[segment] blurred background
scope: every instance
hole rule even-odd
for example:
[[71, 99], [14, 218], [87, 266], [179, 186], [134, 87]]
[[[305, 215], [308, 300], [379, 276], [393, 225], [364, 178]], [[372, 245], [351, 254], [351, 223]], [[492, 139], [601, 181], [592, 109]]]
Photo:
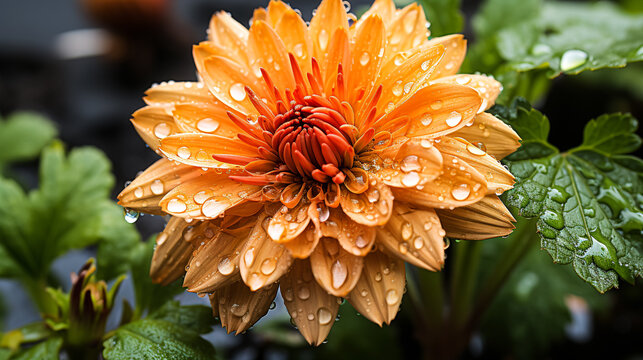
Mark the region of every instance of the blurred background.
[[[191, 54], [191, 46], [204, 39], [210, 16], [217, 10], [226, 10], [246, 26], [254, 8], [267, 5], [266, 1], [248, 0], [15, 0], [0, 2], [0, 118], [19, 110], [32, 110], [44, 114], [56, 123], [60, 137], [69, 148], [90, 145], [100, 148], [110, 158], [117, 181], [114, 197], [129, 180], [156, 160], [158, 156], [146, 147], [129, 122], [130, 114], [143, 105], [142, 95], [152, 84], [170, 80], [197, 80]], [[643, 120], [643, 69], [640, 63], [629, 66], [625, 71], [608, 70], [557, 79], [547, 97], [534, 104], [552, 120], [552, 143], [565, 147], [581, 142], [583, 125], [590, 119], [606, 112], [629, 112]], [[233, 358], [284, 358], [297, 349], [296, 355], [312, 358], [325, 354], [368, 354], [412, 358], [418, 347], [404, 334], [412, 328], [410, 317], [399, 316], [392, 326], [381, 330], [363, 319], [339, 321], [321, 352], [313, 353], [304, 348], [299, 336], [274, 338], [284, 333], [277, 329], [284, 321], [281, 301], [277, 301], [279, 309], [271, 312], [273, 319], [281, 319], [273, 329], [268, 326], [263, 335], [233, 338], [220, 331], [212, 337], [216, 344], [227, 347]], [[570, 300], [567, 305], [572, 314], [566, 336], [546, 353], [548, 358], [578, 357], [611, 354], [615, 357], [643, 358], [639, 343], [643, 332], [643, 312], [640, 308], [641, 287], [624, 284], [617, 296], [611, 294], [601, 299], [606, 313], [591, 317], [584, 301]], [[4, 325], [4, 331], [38, 319], [35, 310], [24, 305], [27, 297], [9, 282], [0, 282], [0, 287], [10, 310]], [[56, 261], [55, 269], [63, 280], [92, 254], [72, 254]], [[15, 166], [13, 175], [29, 186], [37, 184], [37, 162]], [[144, 215], [136, 224], [144, 237], [163, 229], [163, 218]], [[500, 353], [486, 351], [486, 341], [478, 334], [470, 346], [469, 357], [493, 358]], [[299, 9], [308, 21], [317, 1], [290, 1], [291, 6]], [[463, 11], [468, 21], [480, 5], [479, 1], [463, 1]], [[352, 1], [353, 12], [358, 13], [371, 1]], [[508, 336], [492, 326], [486, 339]], [[499, 316], [528, 316], [529, 308], [523, 308], [523, 313], [506, 313]], [[351, 343], [347, 335], [362, 332], [358, 343]], [[615, 355], [602, 347], [609, 345], [620, 349]], [[472, 42], [471, 27], [468, 23], [464, 33]], [[188, 301], [201, 302], [195, 295], [185, 295]], [[637, 6], [634, 0], [622, 2], [627, 6]], [[354, 310], [350, 309], [347, 318], [355, 318]], [[388, 348], [381, 346], [392, 342], [397, 345]], [[592, 339], [598, 339], [594, 347]]]

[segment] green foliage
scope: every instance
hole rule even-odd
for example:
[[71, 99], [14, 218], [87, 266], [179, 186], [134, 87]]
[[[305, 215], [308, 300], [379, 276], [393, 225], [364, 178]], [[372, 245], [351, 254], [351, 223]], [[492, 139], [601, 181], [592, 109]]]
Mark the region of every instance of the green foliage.
[[165, 286], [153, 283], [149, 274], [150, 266], [154, 250], [156, 236], [151, 236], [146, 243], [140, 243], [128, 250], [131, 254], [131, 268], [132, 278], [136, 300], [135, 314], [139, 317], [144, 311], [153, 312], [171, 299], [177, 294], [183, 292], [180, 281], [182, 280], [178, 280], [172, 284]]
[[147, 318], [130, 323], [115, 330], [104, 342], [103, 356], [106, 360], [129, 359], [215, 359], [215, 351], [211, 344], [198, 335], [210, 331], [214, 321], [209, 308], [202, 306], [181, 307], [177, 302], [170, 302]]
[[421, 0], [420, 2], [424, 9], [426, 17], [431, 24], [430, 28], [431, 34], [433, 37], [462, 32], [464, 21], [461, 11], [460, 13], [460, 0]]
[[63, 341], [60, 337], [53, 337], [45, 341], [35, 345], [28, 349], [13, 353], [12, 350], [0, 348], [0, 360], [32, 360], [36, 359], [41, 360], [58, 360]]
[[538, 217], [537, 227], [541, 238], [541, 246], [549, 252], [555, 262], [565, 264], [571, 263], [579, 276], [601, 292], [617, 287], [619, 276], [629, 282], [643, 274], [643, 242], [640, 234], [643, 229], [643, 213], [640, 208], [643, 197], [643, 161], [635, 157], [621, 154], [637, 149], [641, 141], [634, 133], [638, 124], [631, 116], [619, 114], [605, 115], [590, 122], [586, 128], [584, 141], [580, 146], [562, 154], [547, 141], [549, 125], [546, 117], [523, 101], [517, 99], [510, 108], [498, 106], [494, 109], [495, 114], [512, 126], [523, 137], [523, 146], [504, 160], [517, 180], [515, 188], [507, 192], [505, 198], [507, 204], [518, 209], [521, 215], [528, 217]]
[[0, 170], [6, 164], [18, 161], [29, 160], [38, 156], [43, 148], [53, 140], [57, 133], [56, 129], [50, 121], [37, 113], [27, 112], [17, 112], [8, 117], [5, 122], [0, 118]]
[[[601, 296], [576, 276], [570, 268], [553, 264], [548, 256], [533, 246], [525, 257], [511, 274], [503, 288], [499, 292], [484, 318], [482, 324], [482, 334], [486, 347], [493, 351], [518, 358], [541, 358], [553, 343], [563, 339], [565, 327], [571, 319], [569, 310], [565, 302], [566, 298], [571, 295], [582, 297], [595, 311], [605, 307], [607, 299]], [[506, 249], [510, 242], [503, 239], [497, 239], [482, 242], [482, 270], [489, 268], [498, 260], [498, 255]], [[519, 221], [517, 226], [529, 226], [525, 221]]]

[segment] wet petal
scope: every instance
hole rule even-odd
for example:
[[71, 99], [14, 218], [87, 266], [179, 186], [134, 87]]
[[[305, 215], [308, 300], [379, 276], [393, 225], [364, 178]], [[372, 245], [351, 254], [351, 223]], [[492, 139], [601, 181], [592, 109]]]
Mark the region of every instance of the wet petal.
[[269, 73], [271, 78], [281, 90], [288, 88], [294, 91], [295, 83], [286, 48], [279, 36], [269, 25], [262, 21], [255, 21], [250, 28], [249, 44], [249, 48], [252, 58], [252, 75], [256, 77], [261, 74], [259, 68], [263, 68]]
[[[374, 82], [378, 75], [384, 59], [383, 54], [386, 43], [385, 29], [381, 16], [374, 15], [366, 18], [357, 23], [351, 50], [351, 66], [348, 75], [348, 79], [349, 89], [355, 94], [360, 87], [369, 93]], [[355, 101], [354, 96], [350, 100]]]
[[449, 237], [466, 240], [480, 240], [503, 236], [510, 234], [515, 227], [513, 223], [515, 219], [499, 198], [495, 195], [487, 195], [485, 198], [471, 205], [450, 210], [437, 210], [437, 213]]
[[260, 158], [256, 147], [245, 143], [237, 139], [232, 139], [218, 135], [200, 134], [181, 134], [164, 138], [161, 142], [160, 150], [168, 159], [189, 165], [201, 167], [224, 168], [239, 168], [236, 165], [223, 163], [214, 159], [211, 155], [235, 155], [252, 158]]
[[319, 345], [324, 341], [333, 325], [339, 309], [339, 299], [330, 294], [315, 281], [311, 269], [309, 260], [296, 260], [294, 263], [290, 272], [281, 279], [281, 293], [288, 311], [295, 324], [308, 343], [315, 346]]
[[145, 92], [146, 96], [144, 99], [147, 104], [150, 105], [169, 107], [179, 103], [189, 103], [210, 104], [217, 101], [216, 100], [203, 83], [195, 82], [175, 82], [166, 82], [152, 87]]
[[474, 168], [486, 178], [488, 190], [487, 194], [501, 193], [512, 188], [515, 181], [514, 177], [502, 164], [479, 147], [461, 138], [443, 137], [441, 141], [434, 146], [439, 149], [441, 153], [451, 155], [463, 160]]
[[463, 160], [457, 158], [443, 153], [444, 162], [442, 175], [427, 183], [419, 188], [392, 188], [395, 199], [403, 201], [420, 207], [429, 208], [441, 208], [465, 206], [476, 202], [483, 198], [486, 194], [487, 188], [487, 183], [484, 177], [474, 168]]
[[393, 19], [395, 15], [396, 11], [395, 3], [391, 0], [375, 0], [371, 7], [363, 14], [358, 23], [365, 21], [365, 19], [374, 14], [378, 14], [383, 21], [385, 25], [389, 26], [389, 24]]
[[196, 251], [189, 264], [183, 285], [188, 291], [198, 293], [205, 293], [217, 290], [221, 287], [240, 280], [238, 265], [241, 251], [247, 237], [241, 236], [233, 236], [221, 231], [211, 225], [205, 224], [205, 229], [199, 228], [200, 232], [206, 236], [211, 235]]
[[221, 11], [214, 15], [211, 19], [210, 24], [209, 39], [218, 46], [228, 50], [232, 58], [240, 59], [237, 61], [248, 64], [247, 52], [248, 53], [247, 47], [248, 31], [245, 27], [232, 18], [228, 13]]
[[481, 113], [476, 115], [471, 126], [465, 126], [450, 134], [450, 136], [457, 137], [461, 137], [474, 144], [484, 146], [487, 153], [498, 159], [501, 159], [517, 150], [520, 146], [520, 138], [514, 130], [503, 122], [492, 115], [488, 113]]
[[442, 170], [443, 161], [442, 156], [438, 150], [433, 145], [433, 141], [418, 138], [409, 140], [402, 146], [393, 159], [385, 157], [376, 159], [376, 165], [370, 167], [371, 172], [385, 184], [396, 187], [414, 187], [423, 185], [439, 176]]
[[380, 251], [376, 251], [369, 254], [365, 257], [363, 270], [360, 278], [354, 289], [351, 292], [348, 299], [352, 306], [361, 314], [373, 322], [381, 326], [383, 323], [390, 324], [397, 314], [404, 293], [405, 283], [405, 268], [404, 261], [394, 257], [391, 257]]
[[279, 21], [287, 12], [292, 11], [289, 5], [281, 1], [277, 0], [271, 0], [269, 4], [266, 9], [267, 13], [267, 22], [271, 27], [276, 28], [276, 25]]
[[213, 106], [209, 104], [179, 104], [174, 107], [173, 115], [176, 122], [180, 129], [184, 132], [196, 133], [213, 134], [229, 138], [234, 139], [240, 131], [239, 127], [232, 122], [223, 106]]
[[234, 332], [238, 335], [248, 329], [267, 313], [275, 298], [278, 288], [278, 284], [272, 284], [253, 292], [242, 282], [237, 282], [217, 290], [218, 311], [222, 326], [225, 327], [228, 333]]
[[[348, 29], [341, 28], [330, 34], [331, 36], [328, 48], [324, 54], [324, 58], [320, 59], [322, 65], [322, 71], [324, 78], [324, 90], [326, 94], [331, 94], [333, 89], [337, 86], [338, 68], [339, 64], [344, 65], [344, 76], [347, 76], [348, 67], [351, 63], [350, 56], [350, 51]], [[340, 100], [348, 100], [345, 98], [340, 98]]]
[[344, 250], [335, 239], [329, 238], [322, 238], [319, 244], [313, 252], [310, 257], [311, 268], [317, 283], [325, 289], [330, 294], [340, 297], [346, 296], [353, 288], [359, 279], [363, 264], [363, 257], [353, 255]]
[[250, 290], [254, 291], [267, 285], [275, 283], [281, 276], [287, 272], [292, 262], [292, 258], [285, 247], [273, 241], [269, 238], [267, 233], [269, 218], [264, 213], [258, 217], [257, 222], [249, 236], [241, 253], [241, 258], [239, 267], [242, 278]]
[[308, 258], [315, 248], [319, 242], [320, 236], [313, 223], [309, 223], [305, 230], [292, 240], [283, 243], [283, 246], [289, 250], [292, 257], [302, 259]]
[[274, 215], [272, 219], [268, 219], [269, 223], [267, 230], [271, 240], [281, 243], [289, 241], [295, 238], [305, 230], [308, 225], [310, 220], [308, 210], [310, 204], [307, 200], [299, 201], [298, 205], [291, 209], [284, 205]]
[[478, 92], [483, 100], [480, 108], [478, 112], [482, 112], [492, 107], [501, 91], [502, 87], [501, 83], [489, 76], [479, 75], [459, 74], [440, 78], [435, 80], [434, 83], [439, 83], [463, 85], [468, 86], [478, 91]]
[[422, 7], [415, 3], [412, 3], [396, 13], [395, 17], [391, 24], [387, 26], [387, 35], [388, 39], [387, 56], [413, 48], [420, 46], [428, 40], [429, 32], [426, 25], [427, 23]]
[[183, 235], [185, 230], [192, 225], [182, 218], [172, 217], [166, 226], [163, 232], [156, 237], [156, 245], [151, 263], [150, 276], [153, 282], [163, 285], [167, 285], [185, 274], [185, 268], [192, 254], [193, 248], [191, 243], [185, 240]]
[[310, 23], [310, 34], [313, 41], [315, 57], [320, 61], [325, 58], [325, 53], [328, 49], [331, 36], [335, 33], [336, 29], [340, 28], [348, 30], [348, 19], [345, 9], [341, 0], [322, 0], [313, 17]]
[[311, 60], [313, 53], [313, 43], [310, 37], [309, 30], [304, 21], [294, 10], [286, 11], [276, 25], [275, 30], [282, 40], [287, 51], [294, 55], [303, 72], [306, 73], [311, 71]]
[[443, 45], [445, 49], [445, 53], [434, 72], [430, 75], [430, 80], [432, 80], [447, 76], [456, 74], [458, 71], [465, 57], [467, 45], [467, 43], [462, 34], [456, 34], [452, 35], [448, 35], [431, 39], [426, 45]]
[[183, 132], [176, 124], [170, 112], [165, 108], [154, 106], [147, 106], [138, 110], [132, 115], [133, 117], [131, 120], [136, 130], [143, 140], [155, 151], [159, 148], [161, 139], [171, 135], [179, 134]]
[[382, 246], [389, 252], [414, 265], [433, 271], [439, 271], [444, 263], [444, 237], [445, 233], [440, 224], [440, 220], [434, 210], [422, 210], [414, 209], [403, 203], [396, 202], [393, 215], [383, 230], [377, 232], [377, 243]]
[[206, 172], [201, 169], [181, 164], [177, 164], [164, 158], [162, 158], [149, 167], [140, 175], [135, 179], [118, 195], [119, 205], [142, 212], [159, 215], [163, 214], [160, 203], [161, 199], [171, 190], [182, 183], [187, 182], [204, 174]]
[[384, 225], [390, 217], [393, 204], [393, 195], [391, 191], [387, 186], [373, 178], [368, 185], [368, 190], [360, 194], [356, 194], [349, 191], [342, 192], [340, 204], [344, 213], [357, 223], [370, 226]]
[[199, 177], [183, 183], [166, 194], [160, 203], [164, 211], [175, 216], [188, 217], [195, 219], [212, 219], [216, 218], [222, 214], [228, 209], [254, 198], [262, 188], [258, 186], [245, 184], [232, 180], [228, 178], [229, 173], [217, 173], [213, 171], [204, 173]]

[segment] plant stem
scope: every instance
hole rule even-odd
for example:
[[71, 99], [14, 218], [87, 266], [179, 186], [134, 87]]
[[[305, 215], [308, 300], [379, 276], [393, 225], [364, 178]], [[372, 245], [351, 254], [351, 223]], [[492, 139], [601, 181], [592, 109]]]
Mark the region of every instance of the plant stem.
[[24, 278], [21, 282], [29, 294], [32, 300], [36, 306], [39, 312], [43, 315], [52, 315], [56, 314], [57, 310], [56, 305], [51, 297], [47, 291], [46, 292], [47, 284], [44, 279], [38, 279]]
[[454, 252], [455, 262], [450, 291], [450, 299], [451, 301], [449, 326], [453, 328], [459, 327], [465, 323], [471, 311], [471, 306], [477, 278], [476, 274], [478, 270], [482, 245], [481, 241], [461, 241], [455, 245]]

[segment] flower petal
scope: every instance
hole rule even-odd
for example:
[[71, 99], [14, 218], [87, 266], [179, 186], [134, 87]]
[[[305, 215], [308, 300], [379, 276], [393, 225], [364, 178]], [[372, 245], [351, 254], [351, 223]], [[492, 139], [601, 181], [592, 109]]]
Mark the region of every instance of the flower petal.
[[259, 216], [253, 230], [250, 234], [241, 253], [241, 259], [239, 263], [239, 267], [242, 278], [251, 291], [255, 291], [269, 284], [275, 283], [284, 274], [288, 271], [292, 262], [292, 257], [285, 247], [271, 240], [268, 236], [266, 230], [269, 219], [265, 213]]
[[342, 0], [322, 0], [322, 1], [311, 20], [309, 28], [311, 37], [313, 41], [314, 51], [314, 55], [321, 64], [324, 64], [325, 54], [328, 49], [331, 36], [335, 33], [336, 29], [340, 28], [348, 30], [348, 18]]
[[408, 50], [419, 46], [428, 39], [429, 33], [427, 26], [427, 21], [422, 7], [415, 3], [413, 3], [397, 12], [391, 24], [386, 26], [388, 40], [387, 53], [387, 57], [391, 57], [394, 54]]
[[264, 69], [269, 73], [271, 78], [278, 87], [282, 90], [286, 88], [294, 90], [295, 86], [295, 82], [286, 48], [279, 36], [268, 24], [262, 21], [255, 21], [250, 28], [248, 44], [252, 59], [253, 71], [253, 75], [261, 75], [260, 68]]
[[342, 248], [335, 239], [329, 238], [322, 238], [319, 244], [313, 252], [310, 257], [311, 268], [317, 283], [325, 289], [330, 294], [340, 297], [346, 296], [353, 288], [359, 279], [363, 264], [363, 257], [359, 256], [354, 256]]
[[404, 261], [395, 257], [391, 257], [380, 251], [376, 251], [369, 254], [365, 257], [363, 270], [360, 278], [354, 289], [351, 292], [348, 299], [352, 306], [361, 314], [373, 322], [381, 326], [384, 323], [389, 324], [397, 315], [404, 291], [405, 285], [405, 268]]
[[446, 232], [449, 237], [466, 240], [480, 240], [503, 236], [510, 234], [515, 227], [513, 223], [515, 219], [499, 198], [495, 195], [488, 195], [478, 202], [464, 207], [460, 207], [453, 210], [436, 210]]
[[428, 41], [427, 45], [443, 45], [445, 49], [445, 53], [435, 70], [428, 79], [433, 80], [443, 77], [456, 74], [458, 72], [466, 54], [467, 43], [462, 34], [455, 34], [434, 38]]
[[310, 204], [311, 203], [306, 200], [301, 199], [296, 206], [291, 209], [284, 205], [277, 211], [271, 219], [268, 219], [269, 223], [267, 230], [269, 235], [272, 240], [280, 243], [287, 242], [295, 238], [305, 230], [310, 220], [308, 212]]
[[307, 260], [295, 260], [290, 272], [283, 277], [281, 281], [281, 293], [286, 307], [292, 319], [300, 332], [309, 344], [316, 346], [320, 345], [324, 341], [333, 325], [339, 309], [339, 299], [329, 293], [316, 282], [312, 274], [310, 262]]
[[[325, 53], [322, 59], [322, 73], [324, 77], [324, 90], [326, 94], [333, 94], [333, 88], [336, 88], [338, 73], [338, 67], [340, 63], [343, 66], [347, 67], [351, 64], [349, 40], [348, 30], [343, 28], [338, 28], [333, 32], [329, 43], [328, 49]], [[340, 100], [347, 100], [347, 99], [340, 96]], [[343, 76], [347, 76], [345, 71]]]
[[320, 216], [320, 208], [311, 211], [311, 218], [319, 230], [320, 235], [324, 237], [336, 239], [344, 250], [356, 256], [365, 256], [371, 249], [375, 240], [375, 227], [362, 225], [354, 221], [349, 217], [341, 209], [326, 208]]
[[357, 24], [358, 27], [360, 22], [365, 21], [365, 19], [374, 14], [378, 14], [381, 18], [386, 26], [389, 26], [390, 22], [392, 22], [396, 12], [396, 8], [395, 3], [391, 0], [375, 0], [371, 6], [362, 16]]
[[439, 149], [442, 154], [448, 154], [463, 160], [484, 175], [487, 182], [488, 194], [501, 193], [512, 188], [515, 181], [514, 177], [501, 163], [478, 147], [461, 138], [443, 137], [441, 141], [434, 146]]
[[401, 117], [411, 118], [406, 133], [407, 138], [420, 136], [429, 137], [437, 137], [451, 133], [463, 127], [473, 119], [481, 105], [482, 100], [477, 92], [473, 89], [465, 86], [446, 84], [434, 84], [420, 89], [404, 102], [399, 105], [378, 122], [386, 123]]
[[152, 87], [146, 91], [144, 101], [149, 105], [153, 105], [166, 107], [170, 107], [175, 104], [182, 103], [189, 103], [210, 104], [216, 101], [204, 84], [199, 82], [176, 82], [172, 81], [163, 83]]
[[302, 232], [295, 238], [282, 244], [290, 251], [291, 256], [295, 258], [304, 259], [308, 258], [315, 248], [319, 242], [320, 237], [316, 229], [315, 224], [309, 223], [305, 230]]
[[203, 227], [199, 227], [200, 233], [210, 239], [198, 248], [195, 254], [190, 261], [183, 284], [189, 292], [202, 293], [211, 292], [217, 290], [221, 287], [240, 280], [238, 265], [239, 264], [240, 252], [245, 242], [246, 236], [233, 236], [220, 230], [205, 222]]
[[153, 282], [163, 285], [167, 285], [185, 274], [185, 267], [188, 263], [193, 251], [192, 244], [184, 239], [184, 232], [191, 224], [187, 222], [182, 218], [172, 217], [166, 226], [163, 232], [156, 237], [156, 245], [151, 263], [150, 272], [150, 276]]
[[425, 139], [416, 138], [408, 140], [401, 147], [393, 159], [385, 157], [375, 160], [379, 168], [371, 167], [371, 173], [377, 177], [386, 185], [397, 187], [414, 187], [418, 185], [423, 185], [439, 176], [442, 170], [443, 160], [442, 156], [438, 150], [433, 146], [433, 141]]
[[164, 211], [175, 216], [184, 217], [189, 217], [195, 219], [212, 219], [216, 218], [232, 207], [252, 199], [261, 189], [261, 187], [242, 183], [229, 179], [229, 174], [225, 173], [206, 172], [197, 178], [182, 183], [177, 187], [168, 192], [161, 201], [160, 204]]
[[461, 137], [474, 144], [483, 144], [486, 149], [487, 153], [498, 159], [501, 159], [515, 151], [520, 147], [520, 138], [514, 130], [503, 122], [492, 115], [488, 113], [481, 113], [476, 115], [471, 126], [462, 127], [449, 135]]
[[222, 11], [217, 13], [211, 18], [209, 36], [210, 41], [222, 48], [227, 49], [232, 58], [238, 59], [239, 62], [246, 64], [248, 63], [248, 52], [247, 48], [248, 30], [242, 25], [232, 18], [228, 13]]
[[201, 167], [205, 168], [209, 167], [216, 168], [240, 168], [235, 165], [223, 163], [214, 159], [211, 155], [236, 155], [245, 157], [258, 158], [258, 152], [256, 147], [236, 139], [232, 139], [218, 135], [200, 134], [181, 134], [164, 138], [161, 142], [160, 150], [168, 159], [189, 165]]
[[205, 173], [202, 169], [175, 163], [164, 158], [162, 158], [148, 168], [128, 185], [118, 196], [119, 204], [124, 207], [151, 214], [162, 215], [163, 213], [160, 203], [161, 199], [171, 190], [182, 183], [187, 182], [200, 176]]
[[468, 86], [478, 91], [482, 99], [482, 103], [478, 113], [485, 111], [492, 107], [501, 91], [502, 87], [501, 83], [489, 76], [479, 75], [459, 74], [441, 78], [434, 80], [434, 83], [438, 83], [455, 84]]
[[368, 190], [360, 194], [356, 194], [349, 191], [343, 191], [340, 202], [343, 212], [356, 222], [363, 225], [372, 226], [384, 225], [390, 217], [393, 204], [393, 195], [391, 191], [387, 186], [380, 182], [376, 178], [372, 178], [368, 185]]
[[218, 311], [222, 326], [225, 327], [228, 333], [235, 332], [237, 335], [247, 330], [266, 314], [275, 298], [279, 286], [276, 284], [272, 284], [253, 292], [242, 282], [237, 282], [224, 287], [217, 291], [217, 295]]
[[233, 139], [240, 131], [239, 127], [228, 117], [227, 112], [223, 106], [213, 106], [209, 104], [177, 104], [174, 108], [173, 114], [175, 122], [183, 132], [213, 134]]
[[[369, 93], [374, 82], [377, 78], [384, 59], [382, 55], [386, 46], [386, 37], [384, 24], [381, 17], [377, 15], [372, 15], [359, 21], [356, 26], [355, 33], [352, 40], [351, 57], [352, 57], [350, 71], [348, 74], [348, 87], [355, 95], [360, 88]], [[349, 99], [354, 102], [356, 99], [352, 97]]]
[[311, 59], [313, 55], [313, 43], [310, 36], [308, 27], [300, 16], [293, 10], [286, 11], [276, 24], [275, 30], [283, 42], [286, 50], [294, 55], [303, 72], [306, 73], [311, 71]]
[[183, 133], [182, 131], [175, 122], [170, 112], [165, 108], [154, 106], [147, 106], [137, 110], [132, 116], [134, 117], [130, 120], [141, 137], [155, 152], [159, 147], [161, 139], [171, 135]]
[[292, 11], [289, 5], [279, 0], [271, 0], [268, 5], [266, 9], [268, 17], [266, 22], [272, 27], [276, 29], [276, 25], [279, 21], [287, 12]]
[[389, 252], [416, 266], [432, 271], [439, 271], [444, 263], [444, 237], [445, 233], [440, 224], [440, 220], [433, 209], [424, 210], [414, 209], [403, 203], [396, 202], [393, 215], [383, 230], [377, 231], [377, 243], [382, 246]]
[[419, 189], [415, 188], [392, 188], [395, 199], [410, 203], [419, 207], [428, 208], [441, 208], [465, 206], [476, 202], [483, 198], [486, 194], [487, 188], [487, 183], [484, 177], [474, 168], [463, 160], [457, 158], [446, 154], [442, 154], [444, 160], [443, 173], [432, 181], [428, 182]]

